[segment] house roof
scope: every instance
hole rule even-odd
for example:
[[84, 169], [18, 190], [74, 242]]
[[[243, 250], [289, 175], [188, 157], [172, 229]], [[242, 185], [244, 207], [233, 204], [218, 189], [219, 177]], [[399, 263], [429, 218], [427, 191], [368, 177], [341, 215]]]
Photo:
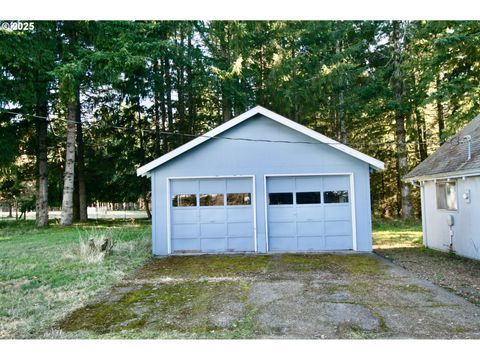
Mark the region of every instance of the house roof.
[[257, 106], [228, 121], [223, 124], [164, 155], [137, 169], [137, 176], [143, 176], [148, 175], [150, 171], [172, 159], [190, 150], [214, 137], [218, 136], [222, 133], [235, 126], [258, 114], [264, 115], [266, 117], [310, 137], [311, 138], [328, 145], [351, 156], [367, 163], [373, 168], [379, 170], [384, 168], [384, 163], [374, 158], [360, 152], [325, 136], [317, 132], [278, 114], [260, 106]]
[[[476, 117], [456, 134], [405, 176], [404, 180], [416, 180], [433, 178], [446, 178], [452, 176], [467, 176], [471, 174], [480, 172], [480, 115]], [[469, 141], [470, 143], [471, 156], [468, 160], [468, 151]], [[470, 141], [467, 140], [470, 135]]]

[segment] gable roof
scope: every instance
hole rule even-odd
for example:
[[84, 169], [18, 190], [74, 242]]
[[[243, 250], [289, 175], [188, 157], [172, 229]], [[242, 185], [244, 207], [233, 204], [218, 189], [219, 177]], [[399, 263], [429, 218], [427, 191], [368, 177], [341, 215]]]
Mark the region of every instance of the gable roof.
[[[475, 118], [416, 167], [407, 174], [404, 178], [406, 180], [437, 178], [459, 175], [467, 175], [480, 172], [480, 115]], [[467, 136], [470, 136], [471, 159], [468, 159], [468, 145]]]
[[278, 114], [260, 106], [257, 106], [228, 121], [223, 124], [164, 155], [137, 169], [137, 176], [145, 176], [153, 169], [182, 154], [190, 150], [212, 138], [217, 136], [233, 127], [258, 114], [264, 115], [266, 117], [312, 138], [322, 143], [326, 143], [330, 146], [351, 156], [367, 163], [373, 168], [379, 170], [384, 168], [384, 163], [374, 158], [360, 152], [325, 136], [317, 132]]

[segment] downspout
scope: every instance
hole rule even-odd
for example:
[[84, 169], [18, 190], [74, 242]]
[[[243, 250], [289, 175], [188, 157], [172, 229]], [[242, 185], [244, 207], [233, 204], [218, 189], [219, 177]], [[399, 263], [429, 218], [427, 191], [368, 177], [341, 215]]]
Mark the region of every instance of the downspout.
[[428, 247], [427, 226], [426, 208], [425, 197], [424, 181], [418, 181], [418, 184], [415, 183], [415, 180], [411, 180], [411, 185], [420, 188], [421, 204], [422, 228], [423, 246]]
[[427, 224], [427, 223], [425, 195], [425, 183], [423, 180], [420, 184], [421, 201], [422, 217], [422, 229], [423, 241], [424, 247], [428, 248]]
[[449, 252], [454, 252], [453, 245], [453, 238], [454, 234], [453, 229], [454, 223], [454, 219], [453, 215], [448, 215], [447, 222], [447, 223], [449, 227]]

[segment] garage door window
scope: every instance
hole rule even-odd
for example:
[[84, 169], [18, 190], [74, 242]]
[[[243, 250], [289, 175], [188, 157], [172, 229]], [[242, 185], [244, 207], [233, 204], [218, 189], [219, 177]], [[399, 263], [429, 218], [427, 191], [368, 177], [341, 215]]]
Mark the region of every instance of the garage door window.
[[231, 193], [227, 194], [227, 205], [229, 206], [250, 205], [251, 203], [251, 194], [249, 193]]
[[201, 194], [200, 197], [200, 206], [224, 206], [224, 194]]
[[269, 204], [272, 205], [288, 205], [293, 204], [293, 193], [270, 193], [269, 196]]
[[172, 206], [175, 207], [188, 207], [197, 206], [197, 202], [196, 195], [194, 194], [177, 194], [172, 197]]
[[297, 192], [296, 195], [296, 203], [299, 204], [320, 204], [321, 202], [320, 192]]
[[327, 203], [348, 203], [349, 199], [348, 198], [348, 191], [344, 190], [339, 190], [341, 191], [325, 191], [324, 194], [324, 202]]

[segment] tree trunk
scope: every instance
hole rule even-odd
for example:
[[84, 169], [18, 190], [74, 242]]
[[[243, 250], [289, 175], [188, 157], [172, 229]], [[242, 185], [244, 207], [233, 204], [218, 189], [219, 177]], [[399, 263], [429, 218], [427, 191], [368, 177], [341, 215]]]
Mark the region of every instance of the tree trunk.
[[45, 93], [38, 93], [37, 97], [36, 112], [39, 118], [36, 118], [37, 153], [37, 180], [36, 213], [36, 227], [43, 227], [48, 226], [48, 157], [47, 159], [48, 151], [47, 143], [48, 123], [46, 118], [48, 114], [48, 101]]
[[79, 217], [80, 210], [79, 205], [79, 201], [78, 180], [78, 166], [76, 163], [75, 166], [74, 187], [73, 196], [73, 208], [72, 217], [74, 222], [79, 221], [80, 215]]
[[161, 94], [159, 95], [160, 99], [161, 113], [162, 120], [162, 124], [161, 128], [163, 133], [162, 140], [162, 152], [165, 153], [169, 151], [170, 147], [170, 138], [167, 138], [166, 133], [165, 135], [167, 121], [167, 117], [165, 97], [165, 68], [164, 64], [166, 60], [162, 59], [160, 65], [160, 74]]
[[[178, 115], [178, 119], [182, 124], [185, 120], [185, 97], [184, 93], [185, 81], [185, 71], [184, 66], [182, 60], [177, 67], [177, 83], [178, 103], [177, 107]], [[182, 29], [180, 29], [180, 41], [178, 45], [178, 54], [180, 59], [184, 58], [183, 50], [184, 48], [184, 35]]]
[[73, 202], [74, 180], [75, 151], [76, 129], [76, 113], [77, 107], [75, 99], [70, 99], [68, 103], [68, 115], [67, 134], [66, 155], [65, 159], [64, 181], [62, 205], [60, 224], [63, 226], [70, 226], [73, 222]]
[[155, 133], [155, 156], [157, 157], [161, 156], [161, 149], [162, 137], [160, 128], [161, 124], [160, 112], [159, 89], [159, 81], [158, 60], [154, 58], [153, 64], [154, 82], [153, 86], [154, 106]]
[[164, 64], [165, 68], [164, 72], [165, 78], [165, 82], [166, 102], [167, 112], [168, 130], [172, 132], [173, 122], [173, 115], [172, 100], [171, 95], [172, 85], [171, 78], [170, 65], [170, 61], [168, 57], [165, 57], [165, 62]]
[[85, 222], [88, 220], [87, 207], [87, 198], [85, 176], [84, 148], [83, 131], [81, 119], [81, 112], [80, 93], [79, 88], [76, 95], [76, 114], [77, 148], [77, 171], [78, 187], [79, 215], [79, 219], [81, 222]]
[[[299, 109], [298, 92], [294, 88], [293, 102], [292, 115], [292, 119], [296, 122], [300, 121], [299, 120]], [[293, 80], [295, 81], [297, 74], [295, 62], [296, 55], [295, 50], [295, 44], [293, 40], [291, 43], [291, 55], [292, 63], [293, 63], [291, 75]]]
[[194, 93], [192, 67], [193, 69], [194, 63], [193, 65], [192, 52], [193, 48], [192, 43], [192, 39], [189, 34], [187, 42], [188, 46], [187, 50], [188, 54], [188, 65], [186, 70], [187, 82], [187, 87], [188, 95], [187, 93], [188, 101], [188, 131], [190, 134], [194, 134], [194, 125], [196, 117], [196, 94]]
[[412, 208], [410, 196], [410, 185], [400, 180], [405, 176], [408, 171], [408, 163], [406, 141], [405, 116], [403, 108], [403, 98], [404, 86], [401, 68], [401, 57], [402, 47], [400, 35], [400, 21], [393, 21], [392, 42], [394, 54], [393, 61], [394, 70], [392, 79], [393, 85], [393, 91], [395, 96], [396, 106], [395, 112], [396, 132], [397, 163], [398, 165], [398, 180], [400, 191], [401, 215], [404, 220], [412, 217]]
[[150, 210], [149, 201], [147, 193], [147, 191], [143, 191], [142, 194], [142, 198], [144, 202], [145, 210], [147, 214], [148, 219], [151, 219], [152, 217], [151, 211]]
[[428, 155], [426, 134], [426, 126], [425, 119], [417, 108], [415, 111], [415, 115], [417, 135], [418, 147], [419, 157], [420, 161], [422, 161], [426, 159]]
[[222, 112], [223, 122], [225, 122], [229, 121], [232, 117], [233, 116], [232, 111], [232, 104], [231, 100], [228, 95], [224, 84], [222, 84], [222, 90], [221, 88], [222, 96], [222, 100], [221, 98], [222, 104]]
[[[344, 107], [344, 93], [343, 86], [344, 88], [343, 73], [339, 78], [339, 84], [340, 90], [338, 96], [338, 106], [339, 104], [338, 116], [340, 131], [340, 142], [347, 145], [348, 141], [347, 128]], [[336, 53], [337, 57], [339, 56], [341, 51], [340, 46], [340, 42], [337, 38], [336, 45]]]
[[[444, 111], [441, 97], [437, 96], [436, 105], [437, 117], [438, 129], [439, 143], [443, 145], [444, 139], [444, 130], [445, 126], [444, 117]], [[436, 87], [437, 93], [438, 93], [440, 86], [440, 77], [441, 76], [437, 75], [436, 80]]]

